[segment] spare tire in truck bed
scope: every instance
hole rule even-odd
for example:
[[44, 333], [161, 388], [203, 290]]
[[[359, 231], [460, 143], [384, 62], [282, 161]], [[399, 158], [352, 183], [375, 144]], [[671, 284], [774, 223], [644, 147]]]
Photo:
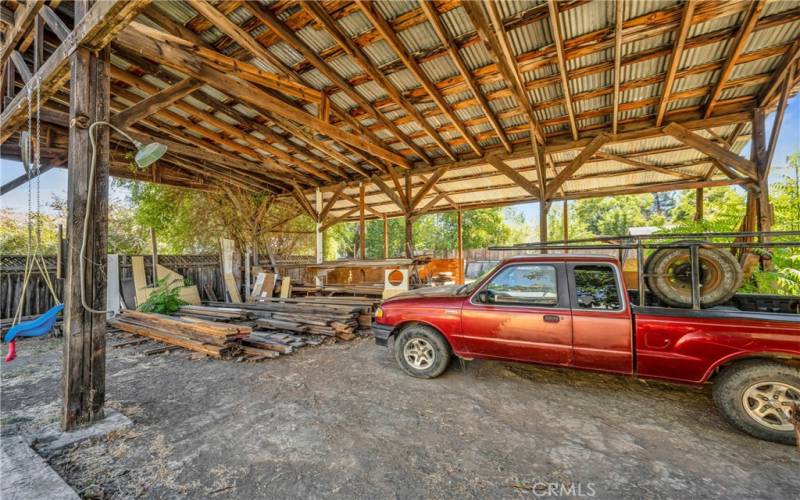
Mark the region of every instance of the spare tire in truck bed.
[[[676, 307], [692, 307], [692, 302], [690, 253], [688, 248], [661, 248], [652, 253], [645, 263], [645, 278], [649, 289], [665, 304]], [[724, 249], [707, 247], [699, 249], [701, 307], [711, 307], [728, 301], [736, 292], [742, 284], [743, 272], [737, 260], [731, 253]]]

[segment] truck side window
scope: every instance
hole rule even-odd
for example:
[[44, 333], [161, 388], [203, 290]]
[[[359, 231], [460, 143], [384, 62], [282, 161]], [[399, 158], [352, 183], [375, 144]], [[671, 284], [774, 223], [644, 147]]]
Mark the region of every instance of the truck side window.
[[587, 264], [574, 266], [575, 289], [578, 307], [582, 309], [603, 310], [621, 310], [622, 306], [615, 271], [610, 265], [591, 265]]
[[491, 303], [499, 304], [547, 307], [555, 307], [558, 303], [556, 270], [554, 266], [548, 265], [518, 265], [507, 267], [498, 273], [486, 287]]

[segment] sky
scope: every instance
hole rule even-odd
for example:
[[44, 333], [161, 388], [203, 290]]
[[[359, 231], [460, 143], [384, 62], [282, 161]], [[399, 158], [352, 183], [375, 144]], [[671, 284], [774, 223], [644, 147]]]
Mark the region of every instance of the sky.
[[[770, 177], [771, 183], [777, 180], [786, 173], [779, 167], [785, 165], [787, 156], [795, 151], [800, 150], [800, 93], [790, 100], [784, 117], [784, 121], [777, 145]], [[41, 210], [46, 213], [53, 213], [49, 206], [50, 201], [57, 197], [66, 199], [67, 178], [67, 169], [57, 168], [49, 171], [42, 175], [40, 181], [40, 188]], [[28, 186], [24, 185], [0, 197], [0, 209], [11, 209], [17, 212], [24, 212], [27, 206]], [[22, 166], [19, 162], [0, 160], [0, 182], [5, 183], [21, 175], [24, 171]], [[526, 224], [533, 225], [538, 225], [538, 203], [532, 202], [517, 205], [513, 207], [523, 212]], [[112, 190], [110, 194], [112, 201], [124, 200], [127, 191], [119, 188], [114, 188], [112, 183]], [[767, 118], [767, 141], [772, 129], [775, 113], [771, 113]], [[743, 156], [748, 157], [750, 147], [749, 142], [742, 152]], [[35, 180], [32, 187], [35, 189]]]

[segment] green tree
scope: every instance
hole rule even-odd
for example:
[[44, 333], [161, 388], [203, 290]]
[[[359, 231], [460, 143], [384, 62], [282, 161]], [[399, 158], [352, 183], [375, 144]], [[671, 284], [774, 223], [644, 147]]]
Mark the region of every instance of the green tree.
[[745, 212], [746, 203], [744, 194], [740, 194], [733, 188], [725, 186], [704, 189], [704, 200], [703, 221], [694, 221], [695, 211], [696, 190], [683, 191], [678, 194], [676, 204], [669, 214], [673, 232], [729, 232], [738, 230]]

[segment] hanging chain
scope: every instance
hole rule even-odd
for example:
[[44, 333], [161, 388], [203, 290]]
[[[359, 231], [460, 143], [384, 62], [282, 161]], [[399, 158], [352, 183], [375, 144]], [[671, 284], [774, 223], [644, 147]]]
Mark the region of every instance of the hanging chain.
[[[27, 173], [29, 182], [28, 181], [27, 200], [28, 204], [27, 211], [28, 241], [28, 256], [31, 253], [33, 240], [32, 219], [32, 187], [30, 182], [33, 171], [33, 165], [28, 165]], [[27, 87], [27, 102], [28, 112], [27, 119], [28, 129], [27, 140], [31, 141], [33, 131], [32, 122], [32, 92], [31, 87]]]
[[36, 84], [36, 118], [35, 123], [36, 129], [36, 133], [34, 149], [34, 160], [36, 180], [36, 227], [37, 247], [41, 246], [41, 227], [42, 223], [41, 218], [40, 191], [41, 163], [40, 165], [41, 157], [41, 134], [40, 109], [41, 105], [40, 98], [40, 83], [37, 77]]

